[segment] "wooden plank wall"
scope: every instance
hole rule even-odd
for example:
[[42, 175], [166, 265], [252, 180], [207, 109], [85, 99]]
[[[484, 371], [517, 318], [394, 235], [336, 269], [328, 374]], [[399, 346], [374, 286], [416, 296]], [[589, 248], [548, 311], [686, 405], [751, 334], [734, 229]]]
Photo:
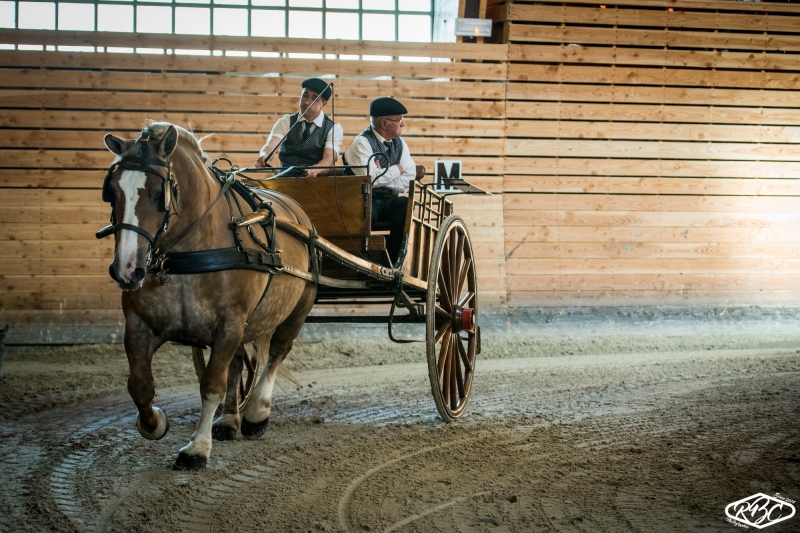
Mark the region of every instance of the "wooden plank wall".
[[503, 189], [508, 306], [597, 305], [797, 305], [800, 301], [800, 181], [800, 91], [800, 6], [776, 3], [624, 0], [602, 6], [598, 2], [538, 0], [534, 2], [513, 1], [490, 5], [490, 15], [498, 22], [509, 48], [506, 161]]
[[[211, 157], [223, 155], [249, 166], [278, 115], [295, 110], [300, 79], [314, 74], [337, 77], [336, 111], [349, 140], [366, 126], [369, 99], [381, 94], [403, 99], [410, 111], [406, 136], [416, 158], [430, 169], [435, 158], [462, 158], [471, 180], [495, 193], [494, 197], [457, 199], [481, 258], [479, 268], [482, 306], [641, 305], [799, 305], [798, 251], [800, 247], [800, 152], [795, 148], [800, 137], [800, 8], [791, 4], [724, 1], [622, 0], [603, 6], [589, 0], [488, 2], [503, 44], [417, 44], [277, 39], [223, 38], [1, 30], [0, 43], [64, 46], [143, 47], [161, 49], [244, 50], [274, 57], [203, 56], [0, 50], [0, 233], [0, 295], [3, 319], [17, 326], [109, 324], [119, 320], [119, 291], [104, 272], [111, 256], [111, 241], [95, 242], [93, 232], [107, 221], [108, 207], [100, 201], [99, 186], [111, 157], [100, 142], [106, 131], [133, 137], [146, 117], [190, 125], [198, 135], [217, 134], [203, 142]], [[435, 57], [433, 62], [405, 61], [405, 57]]]
[[[0, 43], [66, 46], [141, 47], [163, 49], [245, 50], [275, 57], [206, 56], [54, 51], [0, 51], [0, 233], [0, 295], [3, 321], [16, 327], [69, 326], [99, 327], [119, 324], [119, 289], [106, 272], [113, 253], [113, 240], [96, 241], [93, 233], [108, 222], [109, 207], [99, 199], [102, 180], [113, 158], [101, 141], [107, 132], [133, 139], [147, 118], [172, 122], [192, 129], [199, 137], [214, 133], [202, 143], [210, 157], [226, 156], [241, 166], [251, 166], [276, 119], [282, 114], [296, 112], [301, 80], [310, 76], [335, 76], [335, 112], [346, 133], [343, 149], [368, 125], [368, 103], [377, 96], [390, 95], [402, 100], [409, 110], [405, 137], [416, 160], [432, 171], [434, 159], [461, 158], [472, 181], [496, 193], [502, 190], [505, 119], [506, 45], [424, 44], [202, 37], [6, 30], [0, 32]], [[503, 305], [505, 296], [502, 194], [487, 198], [459, 200], [459, 211], [468, 219], [479, 258], [478, 267], [483, 305]], [[410, 61], [406, 58], [433, 57], [431, 62]]]

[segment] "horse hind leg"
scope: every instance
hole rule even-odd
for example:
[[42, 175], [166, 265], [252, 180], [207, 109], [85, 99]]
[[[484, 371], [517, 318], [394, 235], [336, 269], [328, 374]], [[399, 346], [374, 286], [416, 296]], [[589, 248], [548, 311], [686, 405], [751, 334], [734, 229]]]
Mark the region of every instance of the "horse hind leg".
[[312, 308], [316, 291], [315, 286], [312, 290], [307, 290], [289, 317], [277, 327], [270, 341], [268, 363], [245, 408], [241, 424], [241, 432], [246, 437], [258, 438], [266, 432], [271, 412], [273, 389], [280, 365], [291, 349], [294, 341], [299, 334], [306, 317]]
[[229, 368], [228, 375], [227, 388], [224, 403], [224, 410], [222, 415], [213, 422], [212, 427], [212, 438], [215, 440], [225, 441], [234, 440], [237, 432], [241, 424], [241, 417], [239, 411], [239, 391], [240, 381], [244, 364], [244, 359], [247, 355], [243, 345], [240, 345], [233, 357]]

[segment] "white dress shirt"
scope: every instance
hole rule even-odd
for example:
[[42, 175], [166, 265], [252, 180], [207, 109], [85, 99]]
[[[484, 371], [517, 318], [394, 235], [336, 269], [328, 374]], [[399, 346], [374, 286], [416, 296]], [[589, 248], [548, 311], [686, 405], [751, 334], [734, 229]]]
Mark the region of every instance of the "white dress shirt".
[[[287, 114], [282, 117], [275, 123], [267, 140], [266, 146], [274, 139], [279, 140], [283, 138], [289, 130], [291, 123], [291, 115]], [[325, 148], [334, 149], [338, 157], [341, 152], [341, 147], [343, 140], [343, 129], [337, 122], [328, 134]], [[297, 125], [296, 128], [311, 127], [312, 134], [314, 129], [323, 125], [325, 114], [322, 112], [312, 121], [307, 121], [305, 117], [298, 119], [299, 122], [305, 122], [306, 124]]]
[[[402, 174], [397, 165], [392, 165], [384, 175], [374, 181], [373, 187], [388, 187], [396, 190], [403, 194], [408, 193], [410, 181], [416, 177], [416, 166], [411, 156], [405, 140], [401, 138], [403, 152], [399, 162], [403, 169]], [[365, 166], [373, 152], [372, 146], [364, 136], [358, 135], [344, 154], [348, 165]], [[373, 180], [385, 170], [377, 167], [376, 162], [377, 158], [373, 158], [369, 164], [369, 174]], [[379, 142], [385, 142], [384, 138], [373, 129], [372, 130]], [[364, 169], [352, 169], [356, 175], [365, 175]]]

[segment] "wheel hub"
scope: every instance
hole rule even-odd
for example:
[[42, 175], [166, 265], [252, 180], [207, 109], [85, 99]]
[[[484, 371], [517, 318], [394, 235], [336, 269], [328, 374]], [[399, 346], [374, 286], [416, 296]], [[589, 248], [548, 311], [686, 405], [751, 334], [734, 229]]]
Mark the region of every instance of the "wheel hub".
[[473, 308], [465, 307], [455, 307], [452, 318], [453, 330], [456, 334], [461, 331], [473, 331], [475, 327], [475, 317]]

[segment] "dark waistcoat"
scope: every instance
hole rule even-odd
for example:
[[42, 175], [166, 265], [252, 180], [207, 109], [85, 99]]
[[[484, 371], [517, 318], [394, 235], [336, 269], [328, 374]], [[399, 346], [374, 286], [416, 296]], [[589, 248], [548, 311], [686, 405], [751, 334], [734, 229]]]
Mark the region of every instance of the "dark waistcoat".
[[[288, 137], [281, 146], [279, 154], [281, 165], [285, 167], [292, 166], [309, 166], [317, 164], [322, 158], [328, 135], [335, 124], [325, 115], [322, 127], [316, 127], [304, 142], [302, 135], [302, 125], [296, 127], [288, 133]], [[298, 121], [298, 113], [290, 116], [290, 128]], [[307, 123], [306, 127], [310, 127], [311, 123]]]
[[[371, 127], [360, 134], [360, 135], [365, 137], [369, 142], [373, 152], [383, 154], [387, 156], [389, 160], [389, 167], [398, 164], [403, 154], [403, 143], [399, 137], [387, 142], [389, 143], [389, 147], [377, 139]], [[386, 161], [383, 158], [375, 158], [380, 159], [382, 167]]]

